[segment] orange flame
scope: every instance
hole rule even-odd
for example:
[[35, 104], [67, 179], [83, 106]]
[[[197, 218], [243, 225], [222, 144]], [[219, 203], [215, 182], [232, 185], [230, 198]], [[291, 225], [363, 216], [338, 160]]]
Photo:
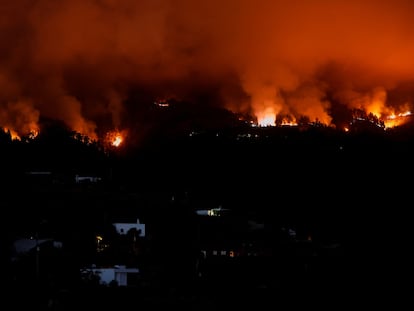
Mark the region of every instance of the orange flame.
[[412, 112], [410, 111], [404, 111], [406, 112], [398, 113], [399, 114], [392, 113], [385, 118], [384, 123], [386, 128], [390, 128], [394, 127], [399, 126], [407, 122], [408, 118], [406, 118], [412, 115]]
[[118, 134], [117, 136], [116, 134], [116, 136], [112, 142], [112, 145], [116, 147], [119, 147], [123, 141], [123, 137], [122, 136]]
[[39, 134], [39, 130], [35, 129], [33, 129], [33, 131], [32, 129], [28, 135], [28, 138], [33, 139], [35, 139]]
[[126, 133], [125, 131], [113, 130], [115, 131], [111, 131], [106, 134], [106, 141], [110, 146], [118, 148], [119, 147], [124, 143], [126, 135]]
[[283, 118], [281, 122], [281, 125], [284, 126], [297, 126], [298, 124], [294, 118]]
[[[16, 130], [9, 128], [6, 127], [2, 129], [4, 130], [4, 132], [9, 133], [12, 140], [22, 141], [22, 136]], [[31, 129], [28, 134], [24, 135], [23, 137], [30, 139], [35, 139], [39, 134], [39, 130], [37, 129]]]
[[272, 108], [270, 107], [268, 107], [268, 108], [261, 112], [258, 112], [257, 115], [257, 120], [258, 126], [263, 126], [261, 127], [268, 126], [275, 126], [276, 122], [276, 114]]
[[4, 132], [9, 132], [12, 140], [19, 140], [20, 142], [21, 138], [20, 136], [15, 130], [8, 128], [4, 128]]

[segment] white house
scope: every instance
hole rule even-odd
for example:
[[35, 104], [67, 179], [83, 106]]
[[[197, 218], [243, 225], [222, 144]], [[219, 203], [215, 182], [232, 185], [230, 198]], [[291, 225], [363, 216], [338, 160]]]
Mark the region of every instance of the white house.
[[97, 183], [103, 180], [101, 179], [103, 178], [96, 176], [85, 176], [75, 175], [75, 182], [78, 183]]
[[140, 237], [145, 237], [145, 224], [141, 224], [138, 218], [136, 223], [113, 223], [114, 227], [115, 226], [117, 233], [122, 235], [127, 234], [129, 230], [134, 229], [136, 229], [139, 234], [137, 235]]
[[91, 272], [99, 277], [99, 283], [102, 285], [108, 285], [115, 280], [118, 286], [128, 286], [128, 274], [135, 274], [139, 273], [139, 268], [127, 268], [123, 265], [117, 265], [111, 268], [91, 268], [83, 269], [83, 271], [87, 271]]

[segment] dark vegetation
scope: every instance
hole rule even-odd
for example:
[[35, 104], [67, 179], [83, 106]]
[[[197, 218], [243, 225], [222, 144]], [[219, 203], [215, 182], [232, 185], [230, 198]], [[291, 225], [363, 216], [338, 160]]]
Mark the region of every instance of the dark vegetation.
[[[212, 309], [285, 303], [292, 305], [309, 302], [320, 304], [341, 300], [345, 303], [363, 294], [366, 288], [384, 288], [383, 276], [397, 277], [403, 270], [404, 264], [390, 266], [382, 253], [404, 258], [408, 241], [414, 153], [414, 132], [411, 125], [387, 130], [368, 124], [360, 124], [348, 133], [325, 126], [254, 128], [241, 124], [231, 127], [195, 131], [173, 136], [157, 132], [157, 139], [139, 146], [126, 146], [114, 149], [70, 131], [60, 124], [52, 122], [46, 125], [37, 138], [13, 141], [8, 133], [0, 132], [2, 183], [0, 200], [3, 222], [1, 228], [1, 260], [6, 272], [4, 280], [12, 294], [27, 295], [29, 300], [12, 301], [21, 306], [48, 309], [48, 303], [54, 296], [61, 305], [52, 308], [65, 310], [80, 306], [94, 307], [140, 304], [144, 307], [184, 306], [188, 309]], [[139, 266], [142, 272], [135, 288], [103, 288], [80, 282], [79, 268], [88, 264], [112, 264], [116, 262]], [[229, 262], [204, 261], [203, 279], [198, 278], [196, 266], [200, 248], [227, 242], [239, 245], [249, 240], [261, 250], [272, 255]], [[41, 238], [52, 237], [63, 242], [64, 247], [59, 251], [43, 249], [40, 265], [40, 278], [35, 269], [36, 254], [32, 252], [17, 261], [13, 261], [13, 242], [18, 238], [31, 236]], [[111, 224], [116, 221], [135, 221], [137, 217], [148, 226], [148, 237], [134, 244], [135, 253], [131, 252], [131, 235], [121, 239], [115, 234]], [[220, 205], [232, 210], [232, 216], [207, 222], [195, 216], [194, 210], [201, 207], [216, 207]], [[281, 234], [281, 228], [294, 227], [303, 244], [291, 244]], [[100, 176], [103, 180], [96, 184], [76, 184], [75, 174]], [[112, 246], [104, 253], [97, 254], [95, 236], [102, 233]], [[250, 220], [265, 224], [268, 229], [252, 233], [245, 225]], [[341, 245], [331, 255], [328, 245]], [[45, 174], [30, 174], [34, 172], [49, 172]], [[311, 236], [313, 244], [305, 242]]]

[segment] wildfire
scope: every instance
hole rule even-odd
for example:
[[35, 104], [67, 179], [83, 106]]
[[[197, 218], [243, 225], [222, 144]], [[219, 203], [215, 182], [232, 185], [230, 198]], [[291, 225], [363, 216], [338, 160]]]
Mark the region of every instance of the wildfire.
[[20, 142], [21, 138], [20, 135], [15, 131], [11, 129], [7, 128], [4, 128], [4, 132], [8, 133], [6, 132], [10, 133], [11, 139], [14, 140], [19, 140]]
[[394, 113], [391, 114], [385, 118], [384, 123], [386, 128], [390, 128], [402, 125], [403, 124], [407, 121], [407, 117], [412, 115], [412, 113], [411, 111], [407, 111], [405, 112], [396, 114]]
[[33, 131], [32, 129], [28, 135], [28, 138], [33, 139], [35, 139], [39, 134], [39, 130], [35, 130], [35, 128]]
[[275, 126], [276, 124], [276, 114], [273, 109], [269, 108], [268, 108], [263, 111], [258, 113], [257, 114], [257, 122], [258, 126], [264, 127], [267, 126]]
[[118, 147], [120, 146], [123, 140], [122, 136], [118, 134], [117, 136], [116, 134], [116, 136], [112, 142], [112, 144], [113, 146]]
[[[408, 122], [413, 114], [410, 109], [399, 110], [403, 112], [397, 112], [389, 107], [383, 106], [379, 107], [378, 105], [372, 105], [369, 107], [353, 109], [352, 114], [352, 120], [348, 123], [351, 125], [358, 123], [369, 123], [385, 130], [389, 128], [400, 126]], [[289, 114], [281, 116], [280, 114], [276, 114], [273, 109], [264, 109], [266, 110], [256, 112], [257, 123], [251, 125], [254, 126], [264, 127], [271, 126], [298, 126], [299, 124], [295, 117]], [[346, 132], [351, 131], [350, 127], [347, 126], [342, 129]], [[319, 124], [322, 124], [328, 126], [334, 124], [329, 124], [319, 121], [315, 121]]]
[[[12, 140], [22, 141], [22, 136], [15, 130], [8, 128], [3, 128], [4, 132], [9, 133]], [[24, 138], [31, 139], [35, 139], [39, 134], [39, 130], [37, 129], [31, 129], [28, 134], [24, 135]]]
[[268, 126], [274, 126], [275, 124], [275, 116], [265, 116], [259, 119], [258, 120], [258, 125], [263, 127]]
[[281, 125], [284, 126], [297, 126], [298, 124], [295, 119], [293, 119], [283, 118], [281, 122]]
[[106, 142], [111, 146], [117, 148], [121, 146], [124, 142], [126, 135], [125, 131], [121, 131], [115, 130], [113, 131], [111, 131], [106, 134]]

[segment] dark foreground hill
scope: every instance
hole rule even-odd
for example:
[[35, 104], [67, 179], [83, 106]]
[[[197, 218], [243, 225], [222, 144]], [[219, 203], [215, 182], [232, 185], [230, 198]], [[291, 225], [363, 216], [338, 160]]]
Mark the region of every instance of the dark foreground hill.
[[[315, 128], [305, 131], [289, 128], [269, 128], [238, 131], [216, 131], [162, 140], [142, 147], [119, 151], [102, 149], [99, 145], [88, 144], [64, 132], [42, 141], [3, 141], [1, 158], [3, 177], [0, 199], [4, 221], [2, 227], [2, 261], [6, 267], [14, 266], [10, 260], [12, 242], [18, 237], [40, 232], [63, 240], [68, 248], [62, 260], [63, 281], [59, 286], [34, 289], [34, 282], [13, 283], [17, 272], [9, 268], [6, 277], [14, 293], [28, 295], [45, 309], [51, 294], [59, 296], [61, 311], [83, 303], [87, 306], [132, 305], [136, 297], [147, 309], [156, 306], [180, 306], [189, 310], [203, 308], [221, 309], [233, 306], [265, 306], [264, 302], [279, 306], [285, 303], [289, 306], [310, 301], [315, 304], [349, 302], [369, 288], [384, 290], [392, 285], [383, 280], [405, 274], [405, 261], [410, 234], [410, 197], [413, 172], [413, 141], [408, 134], [402, 135], [396, 132], [362, 132], [349, 134], [325, 128]], [[184, 278], [180, 271], [191, 270], [192, 255], [187, 245], [193, 245], [197, 226], [187, 212], [203, 206], [216, 207], [220, 205], [238, 212], [241, 218], [269, 224], [274, 228], [293, 226], [300, 232], [311, 233], [314, 240], [326, 244], [339, 243], [342, 251], [338, 257], [316, 257], [309, 266], [295, 257], [281, 263], [271, 259], [238, 266], [218, 266], [209, 272], [210, 278], [200, 280], [190, 273]], [[137, 216], [152, 229], [152, 257], [145, 257], [153, 274], [135, 289], [82, 288], [77, 285], [76, 272], [80, 265], [94, 259], [94, 237], [117, 219], [133, 219]], [[76, 184], [76, 174], [103, 178], [96, 184]], [[33, 261], [28, 260], [27, 270], [33, 274]], [[45, 172], [50, 174], [31, 175], [27, 172]], [[21, 304], [28, 307], [32, 304], [22, 299]], [[211, 232], [217, 232], [218, 226], [213, 226]], [[398, 263], [387, 258], [398, 259]]]

